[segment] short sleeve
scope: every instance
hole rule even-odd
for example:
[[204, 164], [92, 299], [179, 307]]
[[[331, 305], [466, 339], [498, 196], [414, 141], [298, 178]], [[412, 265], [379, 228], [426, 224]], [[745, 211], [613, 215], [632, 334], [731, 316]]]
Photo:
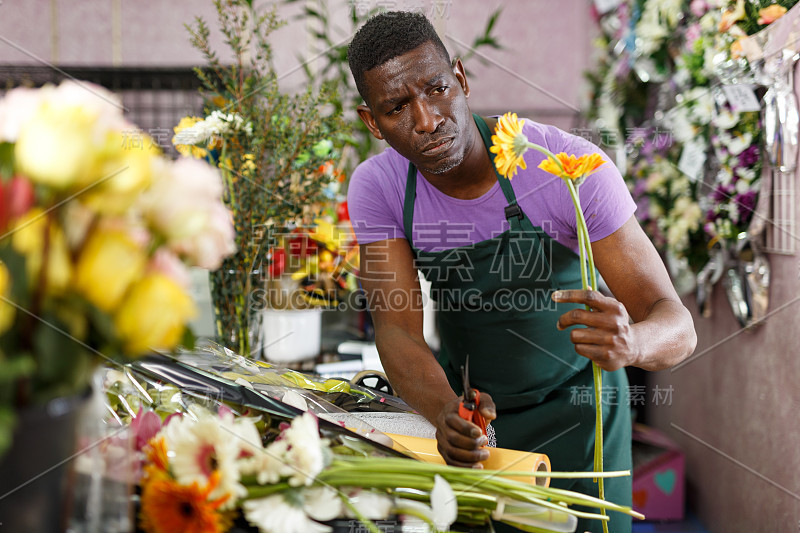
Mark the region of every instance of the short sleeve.
[[350, 218], [357, 240], [361, 245], [388, 239], [406, 238], [402, 226], [402, 212], [398, 212], [396, 198], [393, 203], [390, 198], [398, 195], [392, 186], [396, 178], [388, 174], [385, 168], [372, 158], [362, 162], [354, 171], [348, 186], [348, 207]]

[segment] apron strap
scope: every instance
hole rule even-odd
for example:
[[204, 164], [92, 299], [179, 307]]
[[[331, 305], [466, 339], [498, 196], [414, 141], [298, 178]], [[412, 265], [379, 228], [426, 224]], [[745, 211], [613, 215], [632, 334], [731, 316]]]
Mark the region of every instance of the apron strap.
[[536, 232], [535, 228], [518, 204], [514, 190], [509, 179], [503, 178], [497, 171], [495, 163], [496, 154], [492, 153], [489, 148], [492, 144], [491, 133], [485, 121], [478, 115], [473, 113], [473, 116], [489, 155], [497, 178], [506, 199], [509, 205], [505, 207], [505, 216], [509, 223], [511, 229], [518, 232], [523, 230], [531, 232]]
[[404, 231], [412, 249], [414, 249], [412, 232], [413, 228], [413, 224], [414, 204], [416, 196], [416, 187], [417, 169], [413, 163], [409, 163], [406, 184], [405, 195], [403, 207], [403, 219]]

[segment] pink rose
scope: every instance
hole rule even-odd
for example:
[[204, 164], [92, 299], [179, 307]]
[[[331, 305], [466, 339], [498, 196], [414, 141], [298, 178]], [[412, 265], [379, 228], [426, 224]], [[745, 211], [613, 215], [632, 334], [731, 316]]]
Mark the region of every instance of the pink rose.
[[690, 10], [692, 14], [696, 17], [701, 17], [708, 11], [709, 7], [708, 3], [704, 0], [693, 0], [690, 4]]

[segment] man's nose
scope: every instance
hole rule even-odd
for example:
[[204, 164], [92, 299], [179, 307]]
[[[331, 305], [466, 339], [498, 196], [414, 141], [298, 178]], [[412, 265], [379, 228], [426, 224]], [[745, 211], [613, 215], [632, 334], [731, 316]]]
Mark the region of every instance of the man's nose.
[[436, 106], [430, 105], [423, 101], [418, 103], [414, 106], [415, 110], [415, 131], [420, 134], [429, 133], [434, 133], [443, 121], [443, 117]]

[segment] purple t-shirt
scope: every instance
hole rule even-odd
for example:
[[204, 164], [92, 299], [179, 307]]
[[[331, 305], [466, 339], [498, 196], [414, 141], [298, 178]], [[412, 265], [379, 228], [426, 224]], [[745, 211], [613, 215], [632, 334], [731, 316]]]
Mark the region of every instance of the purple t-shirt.
[[[468, 245], [495, 237], [509, 228], [503, 209], [508, 204], [498, 182], [481, 197], [467, 200], [450, 197], [434, 187], [418, 171], [413, 226], [413, 245], [423, 251], [439, 251]], [[353, 173], [348, 190], [349, 213], [359, 244], [365, 244], [395, 238], [406, 238], [403, 223], [403, 206], [409, 161], [388, 147], [385, 151], [362, 162]], [[519, 170], [511, 182], [519, 205], [534, 225], [542, 228], [552, 239], [577, 252], [576, 222], [574, 208], [567, 188], [561, 179], [537, 168], [544, 157], [540, 152], [530, 149], [524, 154], [527, 170]], [[580, 197], [591, 241], [605, 238], [621, 227], [634, 213], [636, 206], [618, 170], [611, 162], [607, 162], [580, 186]], [[578, 156], [601, 151], [588, 140], [567, 133], [555, 127], [524, 120], [523, 131], [530, 141], [545, 147], [554, 153], [564, 152]]]

